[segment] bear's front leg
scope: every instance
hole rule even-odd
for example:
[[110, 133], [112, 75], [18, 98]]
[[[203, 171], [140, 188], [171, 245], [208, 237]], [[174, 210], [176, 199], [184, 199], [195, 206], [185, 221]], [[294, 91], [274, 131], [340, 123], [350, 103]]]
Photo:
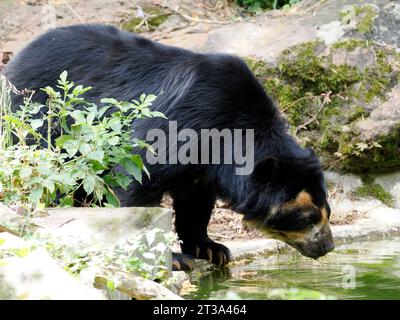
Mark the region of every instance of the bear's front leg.
[[[182, 253], [200, 259], [205, 259], [219, 267], [227, 265], [230, 260], [230, 253], [228, 248], [221, 244], [215, 242], [208, 237], [207, 232], [207, 228], [216, 197], [212, 186], [201, 181], [197, 181], [171, 193], [174, 202], [175, 218], [175, 225], [179, 238], [182, 242], [181, 245]], [[178, 258], [178, 264], [182, 264]]]

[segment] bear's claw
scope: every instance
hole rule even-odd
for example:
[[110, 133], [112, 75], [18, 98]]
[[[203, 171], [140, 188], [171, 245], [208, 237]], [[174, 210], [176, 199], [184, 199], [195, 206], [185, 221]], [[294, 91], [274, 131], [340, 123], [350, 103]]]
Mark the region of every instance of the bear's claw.
[[173, 253], [172, 256], [172, 270], [175, 271], [189, 271], [193, 270], [195, 265], [194, 258], [191, 256], [186, 254], [178, 253]]
[[192, 255], [198, 259], [204, 259], [212, 263], [218, 267], [222, 267], [228, 264], [230, 260], [230, 252], [228, 248], [221, 244], [217, 243], [213, 241], [206, 241], [199, 244], [193, 245], [183, 244], [182, 248], [184, 253]]

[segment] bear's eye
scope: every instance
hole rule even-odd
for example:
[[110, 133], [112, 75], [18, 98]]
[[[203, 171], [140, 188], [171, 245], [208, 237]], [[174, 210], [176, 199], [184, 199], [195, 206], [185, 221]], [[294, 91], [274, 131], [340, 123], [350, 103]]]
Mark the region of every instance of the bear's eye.
[[286, 211], [284, 211], [276, 215], [271, 222], [271, 227], [277, 230], [286, 231], [297, 231], [306, 229], [311, 227], [318, 223], [321, 219], [321, 213], [318, 209], [314, 208], [296, 208]]

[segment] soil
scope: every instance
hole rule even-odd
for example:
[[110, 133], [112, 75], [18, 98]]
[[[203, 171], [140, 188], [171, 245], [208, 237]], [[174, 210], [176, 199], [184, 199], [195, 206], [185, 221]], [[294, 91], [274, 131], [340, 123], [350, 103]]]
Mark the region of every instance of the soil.
[[[73, 24], [86, 23], [94, 23], [111, 24], [120, 27], [126, 21], [137, 16], [142, 8], [155, 7], [169, 14], [171, 18], [158, 28], [153, 28], [143, 34], [147, 37], [173, 45], [174, 33], [182, 34], [187, 33], [193, 35], [206, 33], [214, 27], [227, 22], [241, 11], [233, 5], [231, 0], [203, 0], [199, 1], [181, 0], [90, 0], [83, 1], [79, 0], [1, 0], [0, 5], [0, 71], [14, 54], [35, 37], [44, 32], [51, 27], [59, 27]], [[196, 37], [191, 37], [190, 42], [196, 41]], [[56, 20], [52, 18], [54, 12]]]

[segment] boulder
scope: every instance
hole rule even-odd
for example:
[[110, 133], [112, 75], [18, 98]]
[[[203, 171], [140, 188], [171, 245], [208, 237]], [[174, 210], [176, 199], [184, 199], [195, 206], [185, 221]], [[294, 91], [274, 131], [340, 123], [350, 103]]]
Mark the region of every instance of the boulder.
[[261, 80], [266, 90], [275, 100], [290, 124], [292, 132], [304, 146], [311, 146], [321, 155], [324, 168], [356, 172], [376, 172], [391, 169], [400, 168], [400, 85], [399, 81], [400, 67], [400, 54], [391, 47], [374, 42], [357, 39], [347, 39], [327, 45], [320, 41], [307, 42], [288, 48], [279, 55], [276, 65], [255, 59], [247, 59], [249, 66]]
[[36, 248], [30, 243], [7, 233], [0, 233], [0, 300], [4, 299], [9, 300], [49, 300], [103, 300], [107, 298], [101, 291], [85, 285], [61, 268], [53, 258], [42, 248]]

